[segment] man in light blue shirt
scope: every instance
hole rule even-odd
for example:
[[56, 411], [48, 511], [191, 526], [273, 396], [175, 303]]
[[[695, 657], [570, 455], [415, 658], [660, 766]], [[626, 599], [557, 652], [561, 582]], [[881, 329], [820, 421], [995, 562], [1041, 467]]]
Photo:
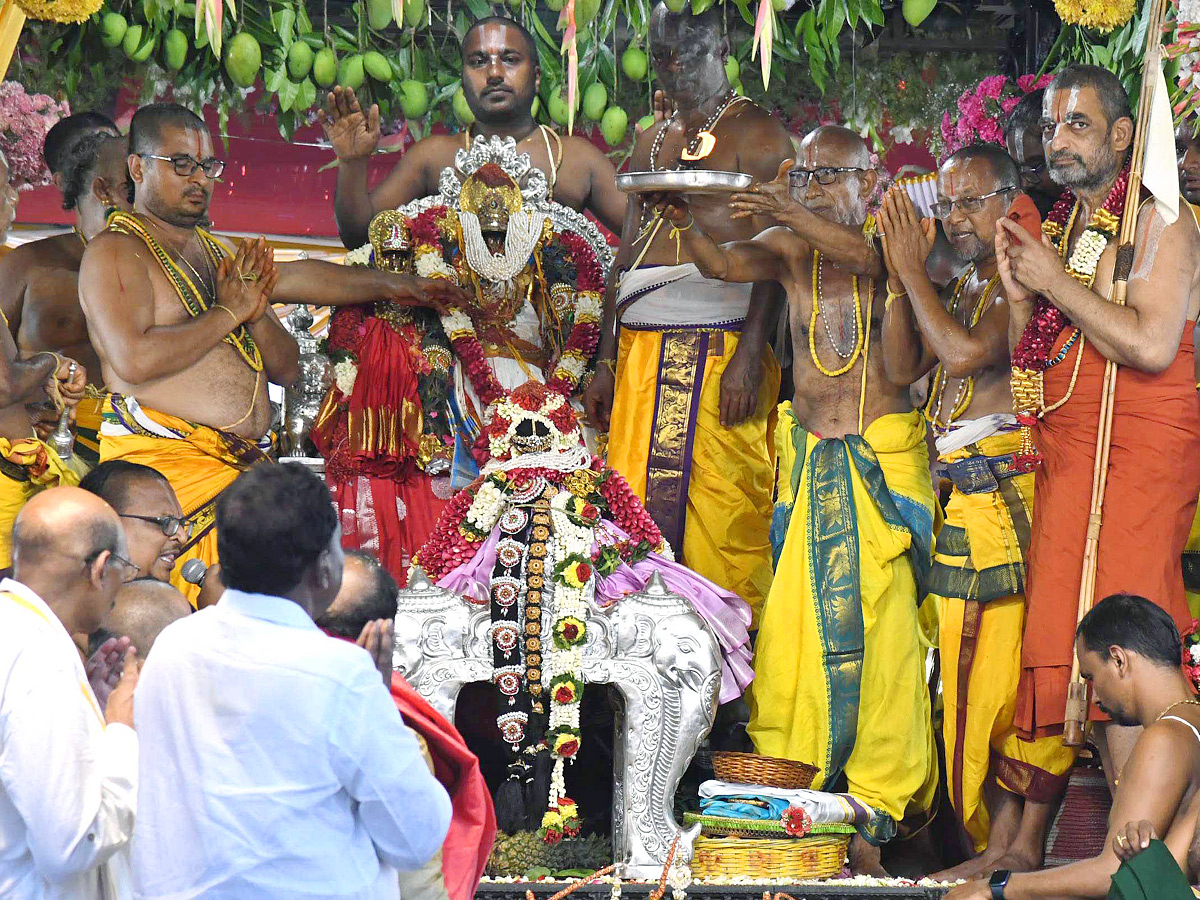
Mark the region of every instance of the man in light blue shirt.
[[241, 476], [217, 501], [218, 548], [226, 590], [219, 603], [167, 627], [158, 639], [142, 671], [136, 698], [136, 724], [142, 737], [138, 820], [133, 849], [136, 896], [144, 898], [381, 898], [398, 898], [397, 869], [418, 868], [440, 849], [450, 821], [450, 799], [428, 770], [412, 732], [402, 723], [380, 678], [390, 679], [391, 622], [370, 622], [357, 646], [327, 637], [312, 622], [330, 606], [341, 584], [343, 561], [338, 522], [324, 483], [296, 465], [262, 465]]

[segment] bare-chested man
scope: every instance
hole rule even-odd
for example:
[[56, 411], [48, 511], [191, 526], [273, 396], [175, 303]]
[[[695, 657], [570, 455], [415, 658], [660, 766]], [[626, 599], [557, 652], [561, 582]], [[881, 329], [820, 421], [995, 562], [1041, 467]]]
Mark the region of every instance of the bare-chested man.
[[529, 154], [532, 165], [547, 175], [553, 200], [578, 211], [589, 211], [609, 229], [618, 230], [625, 214], [626, 198], [615, 186], [615, 170], [605, 155], [583, 136], [563, 137], [534, 121], [531, 111], [541, 78], [535, 39], [518, 23], [505, 17], [487, 17], [476, 22], [464, 36], [462, 46], [462, 88], [476, 121], [461, 135], [431, 135], [417, 142], [403, 154], [395, 169], [378, 186], [369, 190], [367, 162], [381, 140], [378, 107], [363, 111], [352, 90], [337, 88], [329, 96], [327, 110], [322, 113], [322, 123], [339, 161], [335, 208], [340, 236], [349, 249], [366, 243], [368, 225], [376, 213], [437, 193], [440, 174], [445, 167], [453, 165], [455, 153], [476, 136], [512, 137], [517, 143], [518, 151]]
[[880, 214], [891, 295], [903, 295], [894, 302], [907, 305], [915, 318], [923, 354], [921, 370], [935, 369], [925, 414], [933, 430], [942, 473], [953, 485], [937, 540], [927, 602], [939, 605], [944, 707], [943, 726], [949, 794], [958, 818], [980, 856], [945, 876], [952, 881], [996, 866], [1015, 842], [1040, 860], [1052, 802], [1060, 792], [1075, 756], [1056, 737], [1022, 742], [1013, 727], [1024, 618], [1025, 553], [1028, 549], [1035, 477], [1015, 465], [1020, 441], [1011, 395], [1008, 335], [1009, 313], [998, 273], [995, 249], [996, 224], [1020, 193], [1020, 174], [1010, 155], [995, 145], [975, 145], [954, 153], [940, 166], [935, 211], [956, 253], [970, 265], [940, 296], [925, 273], [934, 220], [921, 221], [903, 189], [889, 191]]
[[438, 288], [421, 279], [368, 269], [348, 268], [309, 260], [276, 266], [265, 240], [243, 241], [233, 257], [198, 224], [206, 221], [214, 183], [225, 164], [213, 156], [212, 140], [203, 121], [181, 106], [156, 103], [138, 110], [131, 123], [128, 167], [135, 189], [134, 214], [117, 214], [87, 248], [80, 274], [81, 302], [109, 391], [101, 437], [101, 459], [122, 458], [152, 466], [169, 478], [192, 529], [189, 544], [177, 561], [176, 584], [192, 599], [198, 591], [178, 578], [178, 567], [192, 557], [215, 563], [214, 500], [244, 469], [264, 459], [272, 413], [267, 391], [268, 381], [289, 386], [297, 375], [297, 347], [267, 302], [363, 303], [382, 298], [402, 303], [437, 303], [460, 294], [454, 287]]
[[[1098, 705], [1113, 721], [1138, 728], [1140, 736], [1124, 768], [1109, 817], [1109, 830], [1104, 851], [1093, 859], [1043, 871], [1014, 873], [1001, 869], [981, 879], [952, 889], [946, 900], [1095, 900], [1109, 896], [1110, 883], [1131, 838], [1161, 834], [1179, 866], [1184, 867], [1200, 813], [1200, 707], [1180, 666], [1180, 636], [1172, 620], [1159, 606], [1139, 596], [1113, 595], [1099, 602], [1080, 623], [1074, 645], [1084, 679], [1090, 683]], [[1141, 829], [1132, 823], [1149, 823]]]
[[[1182, 205], [1178, 219], [1169, 225], [1150, 202], [1140, 202], [1126, 305], [1108, 301], [1118, 251], [1116, 233], [1125, 190], [1122, 177], [1134, 131], [1121, 81], [1104, 69], [1075, 65], [1060, 72], [1045, 92], [1042, 138], [1052, 177], [1067, 189], [1063, 204], [1042, 227], [1048, 239], [1036, 242], [1022, 226], [1002, 218], [997, 254], [1010, 308], [1010, 337], [1014, 363], [1032, 374], [1018, 377], [1035, 388], [1027, 411], [1037, 419], [1031, 438], [1042, 460], [1036, 472], [1036, 502], [1027, 565], [1027, 623], [1015, 722], [1023, 738], [1062, 734], [1076, 613], [1090, 504], [1105, 360], [1118, 367], [1095, 591], [1097, 596], [1130, 589], [1162, 605], [1182, 629], [1190, 623], [1179, 562], [1200, 493], [1200, 402], [1195, 391], [1193, 329], [1200, 306], [1200, 235], [1191, 208]], [[1136, 735], [1110, 726], [1096, 730], [1110, 779], [1120, 772]]]
[[[511, 138], [548, 181], [551, 200], [575, 210], [591, 212], [604, 225], [617, 230], [625, 209], [626, 197], [615, 188], [615, 168], [596, 146], [581, 136], [565, 137], [534, 121], [531, 110], [541, 80], [534, 37], [515, 20], [490, 16], [477, 21], [464, 35], [462, 47], [462, 88], [476, 122], [458, 135], [430, 135], [406, 150], [391, 173], [371, 190], [368, 184], [368, 160], [380, 142], [379, 109], [362, 110], [353, 92], [339, 88], [330, 94], [322, 122], [339, 162], [335, 208], [341, 237], [348, 248], [365, 244], [369, 223], [376, 214], [437, 193], [442, 170], [454, 166], [455, 155], [477, 137]], [[332, 461], [326, 473], [342, 517], [344, 545], [374, 553], [402, 584], [412, 556], [424, 542], [453, 490], [443, 460], [429, 460], [426, 454], [383, 460], [359, 453], [349, 462], [326, 450]], [[365, 317], [364, 329], [371, 329], [388, 320], [388, 310], [347, 311], [337, 318]], [[428, 331], [441, 332], [437, 323], [425, 317], [409, 330], [418, 346]], [[372, 377], [395, 380], [407, 377], [376, 362]], [[527, 349], [521, 361], [531, 372], [545, 364]], [[346, 427], [331, 417], [328, 427], [335, 432]], [[345, 346], [345, 351], [354, 355], [358, 346]]]
[[[622, 273], [607, 300], [595, 378], [583, 397], [591, 423], [610, 433], [609, 464], [624, 475], [682, 561], [711, 580], [745, 598], [757, 615], [771, 584], [769, 528], [773, 466], [769, 451], [780, 372], [768, 345], [778, 319], [777, 286], [767, 284], [756, 290], [766, 299], [752, 304], [750, 286], [724, 284], [700, 274], [673, 228], [636, 194], [630, 200], [615, 270]], [[729, 50], [719, 11], [672, 13], [659, 2], [650, 21], [651, 52], [659, 82], [678, 112], [639, 137], [629, 167], [636, 171], [692, 168], [742, 172], [768, 181], [793, 150], [786, 129], [766, 111], [732, 92], [723, 67]], [[723, 240], [751, 237], [770, 221], [731, 220], [726, 196], [695, 199], [695, 218]]]
[[[60, 484], [78, 484], [79, 477], [54, 451], [37, 437], [29, 407], [55, 397], [58, 403], [74, 408], [83, 396], [85, 371], [71, 360], [50, 352], [41, 352], [25, 360], [19, 359], [11, 334], [0, 328], [0, 570], [11, 566], [11, 532], [16, 516], [30, 496], [43, 489]], [[0, 245], [4, 240], [15, 216], [18, 194], [10, 183], [10, 169], [4, 156], [0, 152]], [[42, 436], [48, 435], [50, 429], [42, 429]]]
[[817, 786], [831, 785], [844, 774], [851, 793], [871, 811], [862, 819], [851, 857], [859, 871], [880, 871], [877, 846], [894, 835], [903, 819], [920, 824], [935, 798], [937, 769], [917, 610], [930, 564], [934, 502], [922, 417], [909, 402], [909, 385], [919, 377], [920, 356], [907, 304], [888, 304], [882, 293], [884, 271], [866, 209], [877, 179], [864, 141], [848, 129], [822, 126], [803, 139], [798, 166], [781, 165], [777, 179], [732, 199], [735, 214], [764, 214], [779, 223], [752, 240], [716, 245], [681, 202], [663, 205], [703, 273], [728, 281], [778, 280], [787, 291], [793, 342], [795, 395], [780, 432], [779, 489], [773, 532], [784, 538], [757, 645], [750, 735], [760, 753], [805, 761], [820, 766]]

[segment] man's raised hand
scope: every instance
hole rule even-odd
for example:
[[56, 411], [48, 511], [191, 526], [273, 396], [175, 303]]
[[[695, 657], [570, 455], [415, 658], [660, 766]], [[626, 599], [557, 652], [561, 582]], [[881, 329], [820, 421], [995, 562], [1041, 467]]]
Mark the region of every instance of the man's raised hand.
[[790, 173], [795, 164], [794, 159], [786, 159], [780, 165], [774, 181], [756, 183], [748, 191], [735, 193], [730, 198], [729, 205], [732, 219], [742, 219], [757, 216], [762, 216], [779, 220], [784, 212], [794, 203], [791, 192]]
[[105, 707], [105, 719], [107, 724], [119, 723], [134, 729], [134, 691], [138, 681], [140, 666], [136, 649], [130, 646], [125, 652], [119, 679], [109, 695]]
[[265, 237], [254, 239], [243, 239], [233, 257], [226, 256], [217, 264], [217, 303], [229, 310], [240, 324], [257, 322], [265, 313], [279, 276], [273, 260], [273, 249], [266, 244]]
[[931, 251], [936, 233], [936, 224], [933, 219], [921, 219], [905, 190], [900, 187], [893, 187], [885, 194], [879, 213], [887, 266], [903, 282], [925, 273], [926, 261]]
[[126, 652], [131, 648], [131, 640], [127, 637], [111, 637], [102, 643], [95, 653], [86, 661], [85, 670], [89, 683], [98, 702], [102, 708], [106, 707], [111, 693], [119, 682], [122, 671], [122, 665]]
[[371, 620], [365, 625], [356, 643], [367, 651], [383, 679], [384, 685], [390, 687], [393, 669], [394, 623], [391, 619]]
[[373, 105], [368, 112], [364, 112], [353, 90], [349, 88], [336, 87], [327, 96], [325, 108], [318, 111], [318, 118], [339, 161], [349, 161], [369, 158], [375, 152], [381, 137], [379, 105]]

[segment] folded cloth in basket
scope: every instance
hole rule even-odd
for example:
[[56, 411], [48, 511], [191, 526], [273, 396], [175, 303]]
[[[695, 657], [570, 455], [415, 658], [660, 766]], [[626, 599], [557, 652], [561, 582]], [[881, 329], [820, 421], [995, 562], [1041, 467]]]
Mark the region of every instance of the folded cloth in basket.
[[786, 799], [748, 793], [744, 795], [715, 798], [703, 798], [700, 805], [702, 814], [708, 816], [767, 821], [779, 821], [790, 805]]
[[[842, 793], [838, 794], [804, 789], [787, 789], [756, 785], [738, 784], [716, 780], [707, 780], [699, 788], [702, 810], [705, 815], [734, 815], [730, 813], [721, 813], [706, 805], [705, 801], [726, 801], [743, 802], [748, 797], [758, 804], [778, 799], [785, 802], [779, 813], [771, 818], [780, 818], [788, 806], [796, 806], [804, 809], [814, 825], [843, 824], [856, 826], [870, 820], [874, 814], [866, 804], [849, 794]], [[766, 819], [767, 815], [758, 815], [752, 817]], [[752, 818], [744, 815], [736, 817]]]

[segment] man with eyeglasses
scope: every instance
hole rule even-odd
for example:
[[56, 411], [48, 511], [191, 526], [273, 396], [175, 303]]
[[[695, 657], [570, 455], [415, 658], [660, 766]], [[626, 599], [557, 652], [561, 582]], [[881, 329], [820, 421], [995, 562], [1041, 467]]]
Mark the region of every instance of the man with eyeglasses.
[[907, 318], [889, 313], [883, 290], [885, 273], [867, 206], [878, 177], [863, 139], [848, 129], [826, 125], [804, 137], [797, 161], [781, 164], [776, 179], [731, 198], [734, 217], [758, 215], [778, 223], [754, 238], [717, 245], [680, 199], [661, 204], [703, 275], [734, 282], [777, 280], [787, 290], [794, 357], [794, 400], [783, 407], [777, 440], [779, 486], [772, 537], [778, 564], [757, 640], [750, 734], [759, 753], [816, 763], [822, 770], [814, 786], [832, 785], [844, 774], [851, 792], [876, 812], [851, 843], [851, 865], [858, 872], [881, 873], [879, 845], [896, 835], [902, 823], [915, 828], [927, 821], [937, 790], [937, 765], [917, 616], [931, 551], [934, 509], [924, 422], [909, 400], [909, 385], [919, 377], [920, 360]]
[[[271, 302], [311, 302], [329, 305], [366, 303], [382, 299], [441, 308], [448, 302], [461, 302], [462, 292], [450, 284], [360, 267], [344, 267], [313, 260], [276, 264], [264, 239], [243, 240], [233, 254], [205, 229], [213, 189], [226, 164], [214, 155], [212, 139], [202, 118], [176, 104], [154, 104], [137, 110], [130, 124], [128, 165], [134, 212], [116, 214], [86, 250], [81, 271], [81, 301], [108, 391], [100, 457], [147, 463], [166, 475], [198, 537], [177, 562], [196, 557], [209, 566], [216, 562], [216, 542], [212, 527], [215, 499], [246, 468], [269, 459], [271, 410], [267, 382], [288, 386], [297, 376], [297, 346], [269, 306]], [[199, 589], [177, 577], [174, 583], [194, 602]]]
[[[1118, 228], [1126, 193], [1124, 177], [1134, 133], [1128, 98], [1118, 77], [1100, 67], [1072, 66], [1060, 71], [1046, 90], [1042, 121], [1044, 146], [1052, 177], [1067, 190], [1043, 226], [1043, 241], [1009, 218], [1001, 219], [996, 252], [1008, 302], [1017, 412], [1029, 416], [1031, 445], [1038, 458], [1026, 586], [1027, 616], [1015, 719], [1021, 737], [1060, 736], [1064, 728], [1085, 543], [1088, 532], [1106, 361], [1118, 366], [1094, 589], [1096, 598], [1127, 589], [1152, 599], [1170, 614], [1182, 632], [1190, 625], [1180, 560], [1200, 491], [1200, 406], [1195, 389], [1193, 327], [1200, 308], [1200, 236], [1192, 209], [1184, 203], [1170, 225], [1154, 204], [1135, 196], [1137, 223], [1125, 304], [1110, 302], [1114, 268], [1118, 263]], [[1122, 770], [1137, 734], [1088, 709], [1110, 781]]]
[[1062, 791], [1075, 756], [1056, 737], [1022, 742], [1012, 726], [1025, 618], [1024, 584], [1035, 476], [1015, 465], [1021, 442], [1010, 389], [1009, 313], [998, 273], [995, 246], [996, 224], [1020, 193], [1020, 175], [1011, 157], [999, 146], [979, 144], [959, 150], [941, 165], [937, 181], [939, 198], [933, 207], [954, 250], [969, 266], [940, 295], [925, 272], [936, 222], [921, 220], [904, 190], [893, 189], [885, 196], [880, 215], [893, 312], [909, 318], [913, 341], [922, 349], [921, 370], [934, 372], [924, 413], [932, 429], [942, 473], [953, 485], [937, 540], [926, 602], [939, 608], [947, 779], [950, 799], [978, 857], [937, 877], [955, 881], [998, 865], [1011, 847], [1042, 847], [1052, 803]]
[[138, 739], [134, 732], [133, 693], [138, 679], [137, 648], [125, 649], [119, 681], [103, 698], [90, 683], [71, 635], [94, 633], [113, 608], [116, 594], [137, 569], [128, 562], [124, 536], [117, 516], [102, 500], [75, 487], [58, 487], [39, 494], [19, 514], [14, 531], [14, 577], [0, 582], [0, 803], [0, 896], [20, 900], [129, 898], [132, 894], [127, 847], [133, 830], [137, 792]]
[[80, 483], [81, 488], [97, 495], [117, 511], [127, 538], [130, 558], [139, 568], [141, 576], [169, 582], [176, 562], [193, 534], [193, 524], [184, 517], [178, 500], [168, 480], [158, 471], [146, 466], [118, 459], [104, 462], [88, 473]]
[[1012, 110], [1004, 126], [1004, 139], [1008, 152], [1019, 168], [1022, 187], [1034, 202], [1043, 217], [1047, 215], [1061, 193], [1061, 189], [1051, 177], [1041, 139], [1041, 123], [1044, 88], [1027, 93]]

